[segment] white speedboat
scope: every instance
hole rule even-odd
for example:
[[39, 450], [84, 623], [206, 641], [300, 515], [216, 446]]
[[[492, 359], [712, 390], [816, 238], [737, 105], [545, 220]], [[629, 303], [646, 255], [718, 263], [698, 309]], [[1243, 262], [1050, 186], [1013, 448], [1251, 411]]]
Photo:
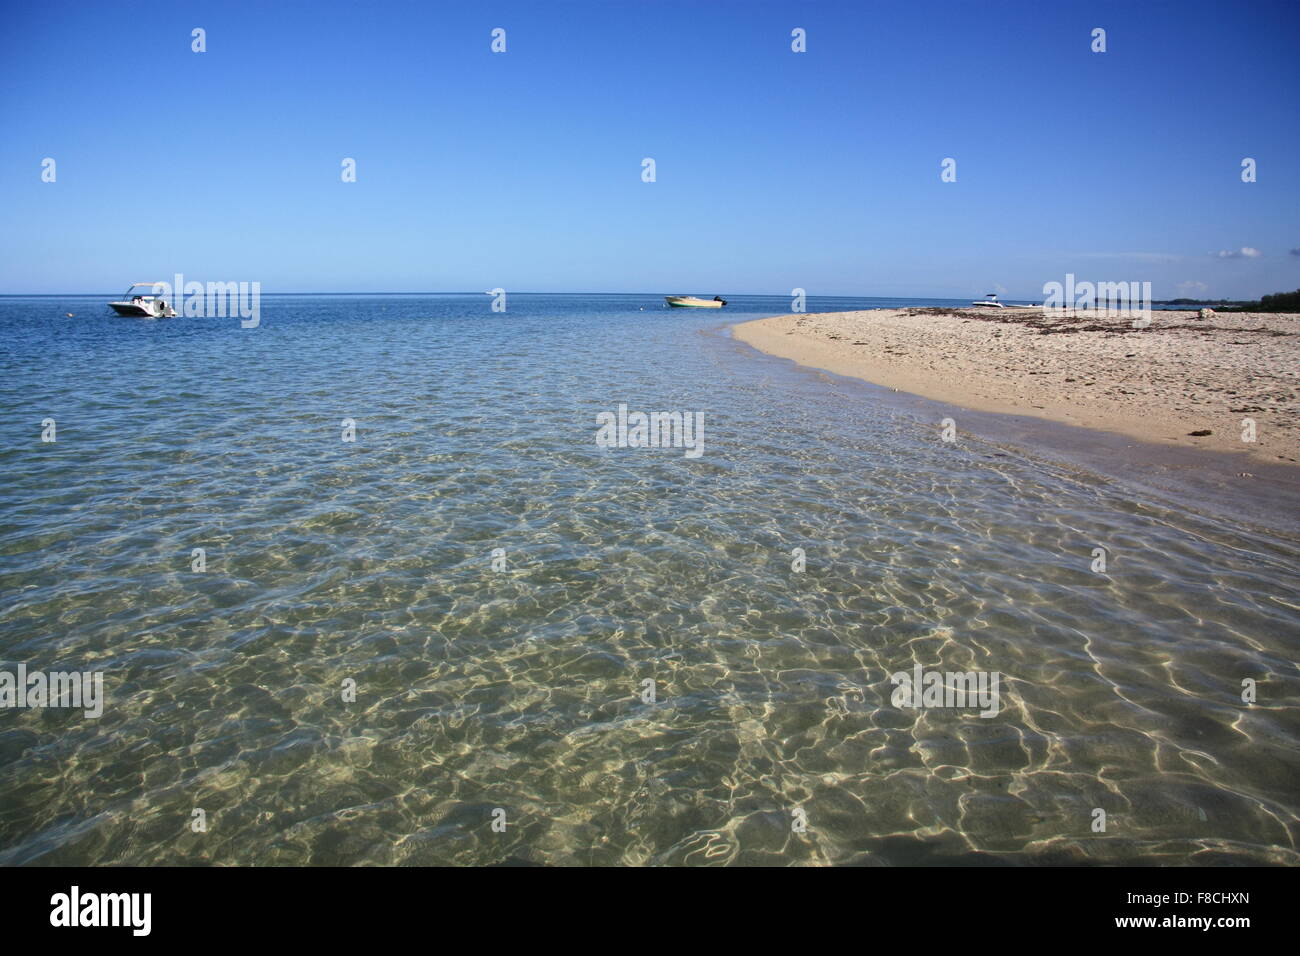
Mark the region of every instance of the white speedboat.
[[1003, 308], [1004, 306], [997, 298], [996, 293], [989, 293], [984, 300], [971, 302], [972, 306], [991, 308]]
[[123, 316], [156, 318], [173, 317], [177, 315], [176, 311], [162, 298], [153, 294], [133, 294], [133, 290], [142, 287], [147, 287], [151, 290], [163, 283], [151, 282], [137, 282], [128, 287], [121, 301], [110, 302], [109, 306], [118, 314]]
[[726, 305], [726, 301], [717, 296], [710, 300], [692, 296], [666, 296], [665, 299], [669, 306], [674, 307], [713, 308], [720, 308]]

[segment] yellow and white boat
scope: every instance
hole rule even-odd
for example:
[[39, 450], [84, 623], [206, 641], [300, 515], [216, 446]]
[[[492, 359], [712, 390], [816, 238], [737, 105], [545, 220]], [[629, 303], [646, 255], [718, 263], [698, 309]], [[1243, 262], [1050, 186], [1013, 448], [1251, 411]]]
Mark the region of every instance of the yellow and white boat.
[[666, 296], [665, 299], [669, 306], [674, 307], [709, 308], [720, 308], [726, 305], [726, 301], [717, 296], [710, 300], [692, 296]]

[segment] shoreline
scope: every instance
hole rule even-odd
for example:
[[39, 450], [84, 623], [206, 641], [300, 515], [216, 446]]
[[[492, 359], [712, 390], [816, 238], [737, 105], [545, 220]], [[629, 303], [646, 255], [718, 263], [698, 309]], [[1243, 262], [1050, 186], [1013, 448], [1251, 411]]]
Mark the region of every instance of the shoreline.
[[[1005, 403], [998, 407], [980, 407], [953, 399], [960, 381], [935, 383], [916, 375], [895, 375], [882, 361], [876, 369], [826, 348], [809, 347], [790, 326], [809, 315], [785, 315], [719, 326], [719, 332], [728, 334], [738, 349], [791, 363], [791, 368], [826, 380], [827, 375], [856, 385], [870, 401], [931, 422], [936, 430], [941, 419], [952, 415], [957, 421], [959, 444], [967, 436], [1014, 453], [1043, 458], [1109, 480], [1117, 481], [1140, 494], [1153, 493], [1167, 502], [1235, 521], [1241, 520], [1289, 537], [1300, 533], [1300, 466], [1290, 461], [1252, 457], [1239, 446], [1217, 447], [1191, 443], [1157, 442], [1147, 434], [1131, 435], [1113, 428], [1090, 427]], [[823, 319], [860, 313], [826, 313], [816, 318]], [[909, 390], [891, 382], [890, 378], [912, 385]]]
[[[905, 308], [835, 313], [795, 313], [731, 325], [735, 338], [766, 354], [972, 411], [1022, 416], [1126, 436], [1148, 444], [1228, 453], [1246, 465], [1300, 466], [1300, 325], [1300, 314], [1220, 313], [1203, 320], [1186, 311], [1155, 311], [1149, 328], [1135, 329], [1123, 318], [1045, 317], [1040, 310], [1005, 309], [990, 315], [974, 310]], [[1254, 422], [1255, 442], [1242, 441], [1246, 418]]]

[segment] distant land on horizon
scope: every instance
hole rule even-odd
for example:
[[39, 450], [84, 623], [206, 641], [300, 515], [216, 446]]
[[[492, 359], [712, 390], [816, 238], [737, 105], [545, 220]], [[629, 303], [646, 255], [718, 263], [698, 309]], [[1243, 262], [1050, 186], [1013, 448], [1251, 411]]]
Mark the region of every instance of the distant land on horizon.
[[[263, 297], [322, 296], [455, 296], [488, 294], [483, 290], [438, 291], [422, 290], [418, 291], [307, 291], [259, 292]], [[963, 296], [919, 295], [872, 295], [806, 292], [809, 299], [851, 299], [860, 300], [883, 299], [891, 300], [906, 299], [945, 301], [960, 300]], [[567, 291], [563, 292], [522, 290], [514, 291], [507, 289], [507, 295], [615, 296], [649, 296], [658, 297], [675, 294], [692, 294], [687, 292], [639, 291], [611, 292]], [[1258, 302], [1262, 296], [1254, 299], [1199, 299], [1189, 298], [1151, 299], [1152, 305], [1236, 306]], [[49, 298], [113, 296], [120, 293], [114, 291], [83, 292], [0, 293], [0, 298]], [[726, 292], [733, 297], [766, 298], [790, 298], [790, 292]], [[998, 293], [999, 298], [1008, 301], [1022, 300], [1035, 301], [1043, 298], [1043, 293], [1032, 295], [1014, 295], [1007, 293]], [[1264, 293], [1269, 296], [1284, 293]]]

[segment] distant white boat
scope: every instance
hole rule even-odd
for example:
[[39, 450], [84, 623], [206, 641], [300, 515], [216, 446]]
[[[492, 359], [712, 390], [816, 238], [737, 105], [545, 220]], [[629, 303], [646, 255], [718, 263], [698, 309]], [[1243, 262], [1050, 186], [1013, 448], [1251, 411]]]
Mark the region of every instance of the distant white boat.
[[999, 302], [995, 293], [991, 293], [986, 296], [985, 300], [971, 302], [972, 306], [991, 308], [1004, 308], [1003, 304]]
[[666, 296], [665, 299], [669, 306], [674, 307], [707, 308], [720, 308], [728, 303], [716, 295], [712, 300], [691, 296]]
[[110, 302], [109, 306], [121, 316], [159, 318], [177, 316], [175, 310], [163, 299], [152, 294], [132, 294], [132, 290], [141, 287], [153, 288], [162, 283], [155, 282], [137, 282], [128, 287], [121, 301]]

